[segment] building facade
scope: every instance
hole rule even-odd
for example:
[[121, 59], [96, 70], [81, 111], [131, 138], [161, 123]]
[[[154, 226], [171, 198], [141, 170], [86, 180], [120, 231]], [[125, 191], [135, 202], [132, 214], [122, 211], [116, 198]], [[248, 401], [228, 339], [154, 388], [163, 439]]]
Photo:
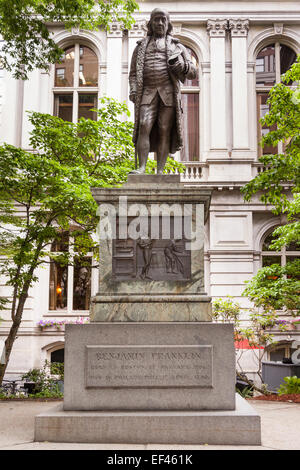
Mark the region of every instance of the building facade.
[[[289, 259], [300, 255], [295, 246], [286, 247], [279, 253], [269, 252], [268, 238], [276, 226], [285, 223], [284, 219], [273, 215], [270, 209], [256, 198], [246, 204], [239, 189], [262, 169], [258, 159], [262, 152], [269, 153], [278, 149], [262, 149], [259, 144], [261, 136], [269, 130], [261, 128], [259, 120], [267, 111], [268, 92], [300, 54], [300, 4], [296, 1], [182, 1], [161, 3], [148, 0], [140, 3], [140, 9], [135, 15], [136, 22], [130, 31], [122, 30], [119, 24], [113, 24], [110, 31], [88, 32], [74, 29], [70, 32], [59, 25], [52, 27], [54, 40], [65, 50], [63, 61], [51, 67], [50, 74], [35, 70], [26, 82], [14, 80], [6, 71], [0, 71], [0, 140], [28, 150], [30, 125], [27, 114], [29, 110], [52, 114], [74, 122], [83, 117], [96, 118], [90, 109], [96, 107], [98, 98], [105, 95], [127, 102], [133, 116], [133, 105], [129, 101], [128, 76], [131, 58], [136, 42], [146, 34], [146, 24], [153, 8], [160, 6], [168, 9], [174, 27], [173, 33], [187, 48], [198, 70], [198, 78], [182, 85], [182, 96], [185, 137], [185, 149], [173, 157], [186, 165], [182, 181], [187, 185], [198, 185], [213, 189], [209, 219], [206, 224], [205, 255], [205, 290], [213, 299], [231, 296], [241, 304], [245, 323], [251, 303], [242, 295], [245, 284], [260, 268], [278, 260], [283, 264]], [[41, 366], [45, 360], [63, 361], [64, 331], [54, 326], [42, 329], [37, 325], [41, 321], [81, 321], [88, 316], [90, 296], [97, 292], [97, 270], [84, 271], [79, 267], [69, 267], [60, 271], [56, 266], [39, 268], [38, 281], [31, 290], [7, 372], [7, 378], [17, 376], [31, 368]], [[291, 331], [289, 335], [278, 333], [279, 347], [268, 358], [278, 358], [289, 353], [290, 344], [298, 335]], [[243, 358], [245, 370], [251, 374], [257, 369], [252, 355], [245, 354]], [[0, 334], [4, 338], [10, 324], [9, 312], [1, 314]], [[1, 281], [1, 295], [7, 295], [7, 289]]]

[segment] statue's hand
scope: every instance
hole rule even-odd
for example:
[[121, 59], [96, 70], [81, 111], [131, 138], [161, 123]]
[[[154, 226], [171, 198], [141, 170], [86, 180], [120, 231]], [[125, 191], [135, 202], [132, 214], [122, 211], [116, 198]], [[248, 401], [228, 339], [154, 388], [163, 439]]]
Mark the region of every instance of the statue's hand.
[[133, 92], [132, 93], [131, 92], [129, 96], [130, 102], [131, 100], [134, 104], [136, 100], [136, 94], [137, 93]]
[[186, 66], [183, 58], [181, 54], [174, 57], [171, 57], [169, 60], [169, 67], [172, 73], [176, 76], [178, 76], [185, 72], [185, 70]]

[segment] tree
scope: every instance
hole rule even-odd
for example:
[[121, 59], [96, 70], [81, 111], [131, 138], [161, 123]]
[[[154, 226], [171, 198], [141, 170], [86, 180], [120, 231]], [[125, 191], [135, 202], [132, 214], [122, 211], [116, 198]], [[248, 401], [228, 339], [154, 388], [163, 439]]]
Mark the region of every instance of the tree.
[[215, 299], [212, 304], [212, 320], [221, 323], [232, 323], [234, 328], [234, 334], [236, 358], [236, 374], [237, 378], [247, 383], [250, 391], [256, 390], [261, 393], [265, 394], [269, 393], [265, 385], [261, 386], [252, 381], [246, 376], [241, 363], [241, 359], [246, 350], [239, 346], [242, 342], [247, 342], [247, 349], [251, 349], [256, 358], [257, 364], [257, 369], [256, 373], [262, 382], [262, 362], [267, 346], [274, 344], [273, 337], [266, 329], [274, 324], [274, 312], [260, 314], [256, 309], [251, 309], [249, 313], [249, 325], [245, 328], [241, 328], [241, 316], [242, 310], [240, 304], [232, 299], [229, 295], [224, 299]]
[[53, 40], [48, 26], [57, 23], [61, 23], [69, 30], [73, 27], [88, 30], [96, 30], [100, 28], [108, 29], [111, 22], [116, 21], [121, 22], [124, 28], [129, 28], [133, 21], [132, 13], [139, 8], [135, 0], [54, 0], [50, 1], [44, 0], [0, 0], [0, 33], [4, 41], [0, 53], [0, 60], [3, 67], [13, 73], [14, 78], [28, 79], [28, 73], [37, 68], [45, 70], [49, 70], [49, 64], [59, 61], [63, 52]]
[[[269, 127], [274, 126], [275, 130], [270, 131], [262, 138], [262, 145], [271, 145], [275, 147], [282, 142], [284, 152], [261, 156], [260, 161], [264, 166], [264, 170], [242, 188], [245, 200], [249, 201], [254, 194], [258, 194], [262, 202], [272, 205], [274, 214], [285, 214], [287, 223], [275, 229], [273, 233], [274, 237], [270, 249], [280, 250], [282, 246], [294, 243], [300, 246], [300, 223], [299, 219], [300, 209], [300, 55], [295, 63], [282, 77], [282, 83], [277, 84], [271, 89], [268, 102], [270, 111], [261, 119], [262, 124]], [[260, 269], [257, 274], [248, 284], [245, 294], [259, 307], [280, 309], [284, 307], [289, 310], [299, 309], [300, 275], [300, 260], [294, 260], [282, 268], [278, 265], [274, 265]], [[299, 85], [295, 91], [295, 85]]]
[[[124, 113], [129, 115], [128, 107], [112, 99], [101, 98], [97, 121], [81, 118], [78, 123], [71, 123], [50, 115], [33, 112], [29, 113], [33, 129], [30, 135], [30, 147], [34, 150], [28, 151], [6, 144], [0, 146], [0, 273], [4, 275], [12, 291], [10, 306], [11, 326], [5, 345], [6, 364], [0, 365], [0, 385], [3, 378], [17, 333], [21, 323], [23, 311], [29, 290], [36, 280], [36, 268], [49, 261], [49, 257], [62, 265], [73, 263], [69, 250], [62, 253], [49, 252], [49, 247], [54, 241], [63, 243], [63, 232], [72, 230], [77, 261], [83, 263], [85, 255], [98, 244], [92, 238], [98, 222], [97, 205], [90, 191], [90, 187], [110, 187], [125, 182], [128, 174], [134, 167], [134, 149], [132, 141], [133, 124], [123, 119]], [[183, 166], [169, 160], [166, 170], [178, 168], [180, 172]], [[147, 171], [153, 173], [157, 162], [151, 161]], [[2, 309], [7, 309], [7, 299], [2, 299]]]
[[276, 264], [259, 269], [257, 274], [251, 280], [247, 282], [247, 286], [242, 295], [248, 297], [254, 304], [256, 308], [261, 308], [267, 313], [279, 310], [284, 310], [293, 315], [299, 315], [300, 309], [300, 282], [299, 278], [300, 268], [300, 258], [283, 266]]
[[[259, 160], [264, 166], [264, 170], [242, 188], [245, 200], [249, 201], [255, 193], [259, 193], [261, 201], [274, 206], [273, 212], [277, 214], [286, 213], [288, 224], [282, 227], [277, 228], [274, 234], [278, 236], [272, 247], [279, 250], [282, 246], [294, 241], [300, 245], [300, 224], [299, 220], [300, 206], [300, 55], [295, 63], [282, 77], [282, 83], [277, 84], [271, 89], [268, 100], [269, 111], [261, 120], [262, 125], [277, 127], [263, 136], [261, 145], [276, 146], [283, 142], [284, 152], [275, 154], [263, 155]], [[298, 84], [298, 89], [294, 89], [290, 84]], [[289, 185], [289, 191], [285, 190]]]

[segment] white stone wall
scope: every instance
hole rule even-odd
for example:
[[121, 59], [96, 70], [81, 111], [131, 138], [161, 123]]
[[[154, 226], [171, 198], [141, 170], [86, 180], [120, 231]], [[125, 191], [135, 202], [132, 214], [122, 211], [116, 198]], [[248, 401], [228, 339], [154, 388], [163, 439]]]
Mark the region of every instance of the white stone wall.
[[[111, 32], [86, 32], [75, 30], [68, 32], [59, 27], [53, 29], [54, 38], [63, 47], [78, 41], [93, 48], [99, 59], [99, 95], [106, 94], [127, 102], [132, 113], [134, 109], [128, 99], [128, 76], [131, 56], [137, 40], [145, 35], [145, 24], [152, 9], [159, 5], [169, 10], [174, 28], [174, 35], [196, 52], [199, 61], [200, 101], [199, 118], [200, 162], [194, 165], [202, 171], [202, 177], [190, 183], [213, 188], [210, 216], [206, 226], [205, 273], [206, 291], [214, 298], [232, 296], [243, 306], [245, 322], [250, 304], [242, 295], [244, 281], [250, 279], [260, 266], [260, 253], [262, 237], [270, 228], [282, 222], [271, 214], [270, 208], [265, 207], [256, 199], [246, 205], [241, 195], [239, 188], [253, 177], [257, 170], [257, 132], [255, 78], [255, 59], [259, 50], [273, 41], [280, 41], [300, 53], [300, 5], [298, 1], [228, 1], [212, 2], [207, 0], [202, 2], [184, 1], [159, 3], [151, 1], [140, 2], [140, 11], [136, 13], [136, 25], [128, 32], [123, 32], [118, 25], [114, 25]], [[53, 114], [53, 99], [54, 65], [48, 74], [35, 70], [26, 82], [16, 81], [6, 72], [0, 71], [0, 140], [29, 149], [28, 135], [30, 128], [26, 111], [33, 110]], [[49, 351], [62, 347], [63, 332], [49, 331], [41, 332], [35, 325], [41, 318], [74, 319], [82, 313], [48, 311], [49, 271], [47, 267], [39, 271], [39, 281], [34, 287], [26, 304], [23, 323], [18, 335], [9, 367], [9, 374], [17, 374], [42, 364]], [[0, 324], [0, 334], [5, 335], [9, 324], [9, 314], [3, 314], [5, 321]], [[247, 358], [247, 369], [255, 371], [255, 365]], [[92, 295], [96, 293], [97, 283], [94, 279]], [[0, 285], [1, 292], [6, 292], [6, 288]]]

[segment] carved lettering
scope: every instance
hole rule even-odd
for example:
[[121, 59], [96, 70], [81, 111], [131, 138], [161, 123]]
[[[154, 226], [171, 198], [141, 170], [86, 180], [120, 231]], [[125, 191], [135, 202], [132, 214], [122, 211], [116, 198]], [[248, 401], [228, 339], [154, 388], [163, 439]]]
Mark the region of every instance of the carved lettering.
[[213, 353], [212, 346], [154, 346], [86, 346], [86, 388], [95, 388], [115, 387], [124, 388], [151, 387], [155, 388], [170, 387], [202, 387], [211, 388], [213, 384]]

